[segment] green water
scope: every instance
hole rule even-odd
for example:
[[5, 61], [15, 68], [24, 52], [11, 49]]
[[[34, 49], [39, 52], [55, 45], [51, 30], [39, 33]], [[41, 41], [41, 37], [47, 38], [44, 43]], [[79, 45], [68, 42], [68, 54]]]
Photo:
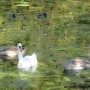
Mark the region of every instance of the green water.
[[[27, 0], [21, 0], [23, 1], [17, 0], [9, 1], [5, 0], [1, 0], [0, 3], [0, 48], [4, 47], [5, 46], [10, 46], [16, 45], [20, 42], [21, 43], [26, 47], [27, 51], [26, 50], [26, 55], [31, 55], [34, 51], [37, 55], [38, 61], [38, 66], [35, 72], [33, 73], [29, 73], [20, 71], [17, 67], [18, 60], [12, 62], [9, 60], [5, 61], [2, 59], [0, 59], [0, 90], [77, 90], [89, 90], [90, 88], [90, 69], [86, 69], [84, 70], [79, 74], [70, 73], [69, 75], [64, 75], [63, 70], [64, 72], [63, 63], [66, 62], [71, 59], [77, 57], [79, 57], [90, 60], [89, 50], [90, 38], [90, 1], [88, 0], [59, 0], [61, 1], [57, 0], [56, 1], [52, 0], [35, 0], [31, 1]], [[45, 17], [38, 18], [38, 14], [42, 14], [40, 13], [46, 13], [47, 16]]]

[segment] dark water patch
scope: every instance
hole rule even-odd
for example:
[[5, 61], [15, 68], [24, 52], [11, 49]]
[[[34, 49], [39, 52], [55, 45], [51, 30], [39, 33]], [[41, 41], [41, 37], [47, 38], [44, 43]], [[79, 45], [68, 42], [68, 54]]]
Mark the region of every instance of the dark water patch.
[[76, 89], [85, 90], [89, 90], [90, 89], [90, 85], [78, 84], [79, 85], [75, 84], [77, 85], [66, 86], [63, 88], [67, 88], [71, 90], [72, 89]]

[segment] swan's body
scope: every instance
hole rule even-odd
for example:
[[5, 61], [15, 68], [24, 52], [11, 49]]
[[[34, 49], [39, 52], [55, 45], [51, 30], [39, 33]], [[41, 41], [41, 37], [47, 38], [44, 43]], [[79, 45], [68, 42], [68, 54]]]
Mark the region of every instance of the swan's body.
[[18, 49], [18, 59], [19, 59], [17, 67], [21, 69], [25, 69], [32, 68], [37, 66], [37, 57], [35, 53], [33, 53], [30, 57], [29, 55], [24, 57], [23, 57], [21, 48], [22, 48], [21, 44], [20, 43], [17, 45]]
[[[1, 49], [0, 50], [0, 57], [4, 59], [13, 60], [17, 59], [18, 55], [18, 51], [17, 47], [5, 47]], [[22, 54], [24, 55], [26, 51], [26, 49], [24, 48], [22, 48]]]
[[19, 58], [18, 67], [19, 68], [31, 68], [37, 65], [37, 61], [36, 54], [34, 53], [30, 56], [26, 56], [22, 58]]
[[75, 58], [77, 59], [74, 59], [66, 63], [65, 64], [64, 66], [65, 70], [71, 70], [75, 71], [82, 70], [86, 68], [90, 67], [90, 61], [81, 59], [79, 58]]

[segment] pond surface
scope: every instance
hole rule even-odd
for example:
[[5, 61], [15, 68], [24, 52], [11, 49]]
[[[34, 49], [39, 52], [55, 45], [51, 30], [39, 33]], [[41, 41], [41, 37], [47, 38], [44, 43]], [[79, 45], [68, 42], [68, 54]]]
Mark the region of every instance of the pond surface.
[[[70, 73], [65, 75], [64, 72], [63, 74], [64, 68], [62, 67], [64, 62], [66, 62], [71, 59], [70, 58], [68, 55], [68, 52], [67, 54], [63, 54], [65, 53], [63, 50], [59, 51], [58, 50], [54, 48], [50, 49], [44, 48], [46, 49], [41, 49], [41, 51], [36, 51], [38, 59], [38, 66], [35, 72], [30, 72], [22, 71], [17, 68], [17, 60], [13, 62], [7, 61], [3, 61], [5, 60], [0, 59], [0, 78], [1, 80], [0, 85], [0, 89], [3, 90], [13, 90], [11, 89], [18, 90], [70, 90], [83, 90], [81, 89], [85, 88], [85, 90], [89, 90], [90, 80], [90, 69], [86, 69], [84, 70], [80, 73], [68, 72]], [[49, 43], [48, 40], [47, 43]], [[29, 52], [28, 49], [27, 51]]]
[[[26, 0], [27, 2], [16, 0], [15, 1], [10, 3], [10, 2], [6, 0], [2, 0], [0, 6], [1, 4], [0, 23], [0, 48], [1, 48], [5, 46], [14, 46], [18, 44], [16, 43], [21, 43], [25, 46], [27, 50], [25, 55], [31, 55], [34, 51], [37, 55], [38, 61], [38, 66], [35, 72], [28, 72], [20, 70], [17, 67], [18, 60], [13, 61], [13, 62], [9, 60], [4, 60], [0, 58], [0, 90], [90, 90], [90, 68], [83, 70], [79, 73], [71, 72], [71, 71], [65, 74], [63, 64], [68, 61], [74, 58], [79, 57], [85, 59], [90, 60], [90, 54], [89, 56], [90, 50], [89, 51], [90, 35], [90, 8], [88, 2], [90, 1], [86, 0], [82, 2], [82, 0], [72, 0], [74, 1], [68, 0], [60, 0], [62, 1], [56, 0], [56, 4], [55, 2], [44, 2], [43, 4], [36, 2], [33, 0], [32, 3], [30, 1]], [[49, 0], [52, 1], [54, 0]]]

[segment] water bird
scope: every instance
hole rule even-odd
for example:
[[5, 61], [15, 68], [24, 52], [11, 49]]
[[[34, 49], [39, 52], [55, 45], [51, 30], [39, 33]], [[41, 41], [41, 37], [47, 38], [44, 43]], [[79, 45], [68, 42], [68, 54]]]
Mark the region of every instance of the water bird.
[[12, 12], [10, 15], [10, 18], [14, 20], [16, 19], [16, 14]]
[[41, 13], [37, 14], [37, 17], [40, 18], [46, 18], [47, 16], [47, 14], [45, 13]]
[[18, 59], [19, 59], [17, 67], [20, 69], [22, 69], [29, 70], [27, 69], [32, 68], [37, 69], [34, 67], [37, 67], [37, 57], [35, 53], [34, 52], [31, 56], [29, 55], [28, 55], [24, 57], [23, 58], [22, 49], [22, 44], [20, 43], [19, 42], [17, 46], [18, 50]]
[[12, 18], [16, 18], [16, 15], [14, 14], [11, 15]]
[[[9, 47], [4, 47], [0, 49], [0, 58], [4, 59], [5, 60], [12, 60], [12, 61], [17, 59], [18, 57], [18, 51], [17, 47], [11, 46], [7, 46]], [[23, 46], [22, 48], [22, 54], [24, 55], [26, 51], [26, 50]]]
[[89, 60], [85, 60], [80, 58], [76, 58], [74, 59], [73, 59], [69, 61], [64, 64], [64, 69], [67, 71], [71, 70], [76, 71], [80, 71], [86, 68], [90, 67], [90, 61]]

